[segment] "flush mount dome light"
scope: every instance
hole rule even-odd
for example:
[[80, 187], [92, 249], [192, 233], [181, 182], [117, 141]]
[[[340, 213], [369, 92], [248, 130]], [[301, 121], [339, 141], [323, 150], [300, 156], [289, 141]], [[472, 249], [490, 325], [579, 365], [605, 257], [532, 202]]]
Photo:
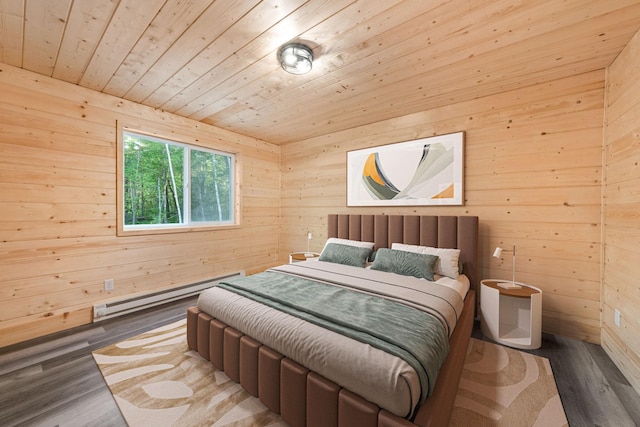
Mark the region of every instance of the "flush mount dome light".
[[279, 58], [282, 68], [289, 73], [298, 75], [307, 73], [312, 70], [313, 52], [309, 47], [303, 44], [297, 43], [290, 43], [281, 47], [279, 51]]

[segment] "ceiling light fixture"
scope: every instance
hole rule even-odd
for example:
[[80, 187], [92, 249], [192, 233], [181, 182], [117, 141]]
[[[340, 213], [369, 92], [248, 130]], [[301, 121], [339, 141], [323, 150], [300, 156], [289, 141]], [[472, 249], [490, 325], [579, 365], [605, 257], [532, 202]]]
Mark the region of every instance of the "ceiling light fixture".
[[310, 47], [300, 43], [290, 43], [281, 47], [278, 54], [280, 63], [283, 69], [289, 73], [298, 75], [307, 73], [312, 70], [313, 53]]

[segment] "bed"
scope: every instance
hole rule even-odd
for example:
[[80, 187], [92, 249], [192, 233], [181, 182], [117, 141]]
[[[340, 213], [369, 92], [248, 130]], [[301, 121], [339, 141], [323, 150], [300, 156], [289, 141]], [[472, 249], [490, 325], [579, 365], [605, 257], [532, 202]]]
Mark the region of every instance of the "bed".
[[[373, 242], [373, 250], [386, 256], [392, 246], [400, 244], [459, 250], [459, 267], [468, 281], [468, 290], [439, 290], [442, 286], [433, 285], [436, 293], [441, 292], [453, 301], [440, 305], [454, 307], [442, 309], [440, 324], [456, 323], [445, 337], [449, 348], [435, 376], [411, 370], [416, 365], [399, 358], [390, 350], [391, 356], [367, 343], [354, 343], [351, 338], [336, 338], [335, 331], [322, 330], [317, 342], [311, 337], [318, 325], [290, 314], [277, 312], [272, 323], [271, 317], [260, 318], [263, 310], [274, 311], [252, 300], [241, 309], [245, 319], [229, 308], [233, 301], [243, 300], [244, 296], [226, 296], [224, 289], [216, 289], [213, 294], [202, 295], [197, 307], [191, 307], [187, 314], [187, 340], [189, 346], [253, 395], [272, 411], [278, 413], [290, 426], [444, 426], [448, 424], [475, 316], [475, 300], [478, 281], [477, 262], [478, 254], [478, 218], [472, 216], [328, 215], [328, 237], [352, 241]], [[379, 285], [379, 275], [398, 276], [365, 268], [339, 265], [325, 268], [323, 261], [306, 261], [302, 263], [280, 266], [269, 272], [272, 281], [283, 275], [306, 275], [308, 271], [321, 270], [322, 281], [331, 282], [358, 270], [357, 284], [376, 287], [373, 292], [387, 292], [382, 286], [396, 286], [395, 282]], [[336, 343], [343, 340], [359, 354], [366, 354], [362, 364], [336, 363], [337, 367], [330, 367], [333, 348], [339, 354], [344, 352]], [[282, 348], [277, 340], [290, 335], [296, 343], [309, 340], [311, 347], [306, 353]], [[413, 282], [423, 279], [408, 278], [400, 281], [409, 288], [402, 292], [417, 292]], [[265, 322], [271, 332], [258, 332], [253, 324]], [[384, 359], [394, 367], [387, 369], [379, 359]], [[372, 367], [364, 367], [373, 352]], [[402, 315], [388, 316], [389, 324]], [[292, 325], [289, 330], [282, 329], [288, 321]], [[390, 402], [397, 394], [399, 403]], [[396, 369], [402, 374], [394, 377]], [[370, 386], [364, 380], [374, 381]], [[376, 374], [363, 375], [362, 371]], [[374, 264], [383, 262], [374, 259]]]

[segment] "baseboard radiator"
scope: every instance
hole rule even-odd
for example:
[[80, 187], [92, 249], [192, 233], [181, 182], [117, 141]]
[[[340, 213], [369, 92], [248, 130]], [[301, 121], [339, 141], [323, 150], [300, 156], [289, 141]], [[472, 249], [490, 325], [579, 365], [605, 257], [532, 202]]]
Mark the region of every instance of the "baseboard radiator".
[[93, 321], [95, 322], [104, 320], [163, 304], [198, 294], [204, 290], [213, 286], [217, 283], [228, 278], [243, 276], [245, 275], [245, 271], [239, 271], [234, 273], [191, 284], [138, 296], [124, 299], [103, 304], [95, 304], [93, 307]]

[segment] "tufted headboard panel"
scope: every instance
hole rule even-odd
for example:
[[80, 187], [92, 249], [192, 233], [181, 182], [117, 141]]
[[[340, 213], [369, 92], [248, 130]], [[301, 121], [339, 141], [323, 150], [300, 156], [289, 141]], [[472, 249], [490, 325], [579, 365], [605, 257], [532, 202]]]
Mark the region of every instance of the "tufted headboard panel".
[[463, 266], [463, 272], [469, 278], [472, 289], [478, 289], [479, 280], [478, 273], [478, 226], [479, 220], [477, 216], [429, 216], [407, 215], [371, 215], [329, 214], [328, 219], [328, 237], [336, 237], [354, 240], [375, 242], [374, 250], [382, 247], [389, 248], [394, 243], [401, 243], [442, 248], [461, 249], [460, 256]]

